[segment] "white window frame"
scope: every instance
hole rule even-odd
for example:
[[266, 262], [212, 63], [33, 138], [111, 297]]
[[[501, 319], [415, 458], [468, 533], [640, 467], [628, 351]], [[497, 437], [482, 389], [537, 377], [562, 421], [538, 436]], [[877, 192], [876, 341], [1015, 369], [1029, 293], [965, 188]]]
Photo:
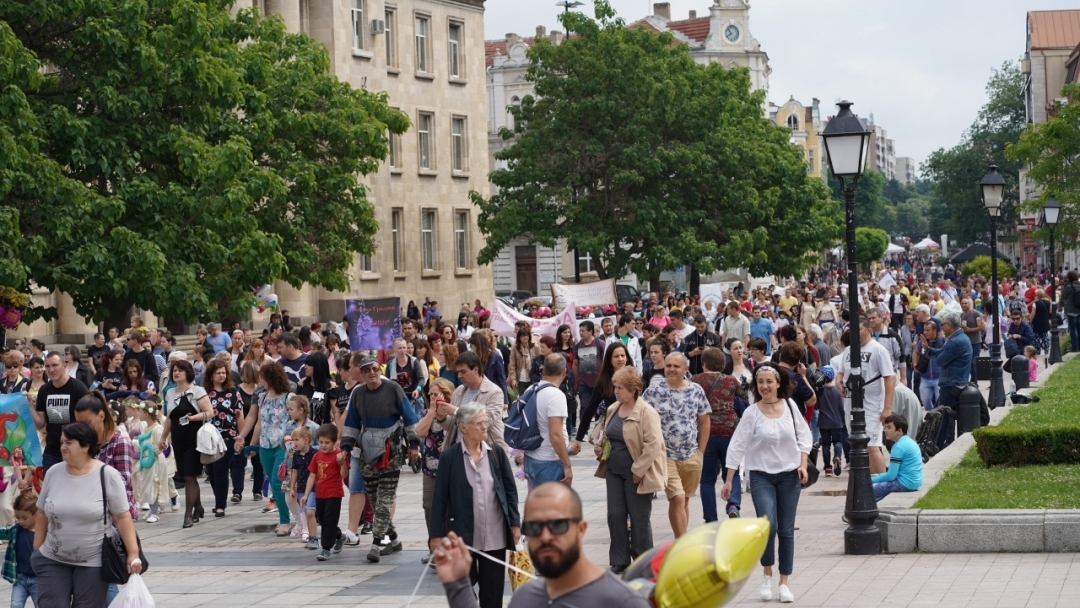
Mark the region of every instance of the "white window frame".
[[386, 61], [387, 67], [397, 67], [398, 61], [398, 55], [396, 46], [397, 42], [396, 35], [396, 9], [388, 8], [384, 10], [385, 32]]
[[[467, 118], [464, 116], [452, 115], [451, 121], [452, 163], [452, 171], [459, 173], [464, 173], [468, 171], [469, 165], [467, 139], [468, 133]], [[457, 131], [460, 124], [460, 132]]]
[[437, 269], [437, 236], [436, 229], [438, 220], [436, 208], [423, 208], [421, 211], [421, 258], [423, 271], [433, 271]]
[[[460, 79], [465, 77], [461, 51], [464, 43], [464, 24], [459, 21], [450, 21], [448, 27], [448, 62], [449, 78]], [[457, 40], [454, 39], [454, 32], [457, 31]]]
[[799, 130], [799, 119], [794, 113], [789, 115], [787, 119], [786, 118], [787, 127], [795, 131]]
[[359, 262], [360, 270], [363, 273], [370, 273], [374, 272], [374, 266], [373, 255], [361, 254]]
[[365, 0], [352, 0], [350, 12], [353, 31], [352, 34], [352, 45], [355, 50], [364, 50], [366, 45], [365, 16]]
[[393, 208], [391, 214], [392, 246], [393, 268], [395, 272], [404, 272], [403, 241], [402, 243], [404, 218], [404, 210], [401, 208]]
[[454, 214], [455, 246], [455, 252], [456, 268], [461, 269], [468, 269], [470, 266], [470, 252], [469, 243], [470, 219], [468, 210], [455, 210]]
[[415, 66], [417, 72], [430, 73], [431, 52], [430, 35], [430, 27], [431, 21], [430, 16], [422, 14], [416, 14], [414, 20], [414, 40]]
[[595, 271], [592, 265], [591, 255], [589, 252], [585, 252], [577, 256], [577, 261], [579, 268], [581, 262], [585, 262], [585, 267], [578, 272], [583, 273], [587, 273]]
[[433, 112], [420, 111], [418, 114], [417, 126], [418, 164], [419, 168], [425, 170], [435, 170], [436, 166], [434, 157], [435, 153], [434, 131], [435, 127], [435, 116]]

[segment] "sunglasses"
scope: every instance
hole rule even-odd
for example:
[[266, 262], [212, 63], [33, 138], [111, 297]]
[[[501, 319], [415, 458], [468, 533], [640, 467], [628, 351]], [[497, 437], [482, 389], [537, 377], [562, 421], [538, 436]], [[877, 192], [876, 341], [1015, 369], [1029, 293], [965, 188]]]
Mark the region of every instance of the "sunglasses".
[[521, 525], [521, 533], [528, 537], [538, 537], [542, 534], [545, 527], [554, 535], [558, 536], [567, 533], [571, 523], [577, 523], [581, 521], [580, 517], [578, 518], [567, 518], [542, 521], [523, 521]]

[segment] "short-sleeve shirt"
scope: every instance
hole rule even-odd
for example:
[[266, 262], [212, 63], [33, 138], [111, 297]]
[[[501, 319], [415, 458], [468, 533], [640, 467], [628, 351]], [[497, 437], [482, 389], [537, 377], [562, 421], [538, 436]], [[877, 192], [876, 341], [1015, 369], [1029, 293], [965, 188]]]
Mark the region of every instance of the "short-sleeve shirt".
[[210, 346], [214, 355], [231, 347], [231, 338], [223, 332], [217, 334], [217, 336], [207, 335], [204, 341], [205, 344]]
[[549, 417], [566, 417], [568, 413], [567, 401], [564, 393], [552, 385], [547, 384], [536, 393], [537, 411], [537, 425], [543, 440], [542, 445], [535, 450], [526, 453], [531, 459], [543, 461], [557, 461], [559, 458], [552, 446], [550, 439], [549, 422]]
[[[864, 406], [868, 414], [878, 415], [883, 409], [885, 394], [884, 384], [887, 377], [896, 375], [889, 352], [875, 340], [871, 340], [865, 345], [861, 346], [860, 354], [861, 360], [861, 375], [866, 380], [872, 379], [880, 374], [881, 378], [866, 385], [864, 392]], [[850, 374], [850, 348], [842, 354], [844, 361], [845, 383]]]
[[231, 439], [236, 437], [238, 433], [238, 426], [237, 422], [243, 409], [243, 401], [239, 389], [235, 387], [224, 391], [211, 390], [207, 394], [213, 408], [214, 414], [212, 420], [213, 425], [218, 429], [223, 439]]
[[983, 317], [982, 313], [973, 309], [969, 312], [961, 315], [965, 333], [973, 344], [982, 344], [982, 332], [977, 329], [978, 320]]
[[585, 345], [581, 340], [574, 347], [574, 355], [578, 366], [577, 379], [583, 384], [590, 387], [594, 386], [598, 378], [604, 355], [604, 342], [598, 338], [594, 338], [593, 342], [589, 345]]
[[303, 378], [306, 377], [306, 367], [307, 353], [302, 353], [299, 357], [291, 360], [281, 356], [278, 361], [285, 369], [286, 374], [290, 381], [298, 385]]
[[43, 453], [59, 457], [62, 428], [67, 424], [75, 421], [74, 407], [79, 400], [88, 393], [88, 389], [81, 381], [69, 378], [65, 384], [58, 388], [50, 380], [41, 386], [37, 394], [36, 410], [45, 413], [46, 423], [46, 438]]
[[685, 389], [673, 389], [666, 380], [653, 384], [644, 391], [643, 398], [656, 409], [660, 417], [666, 449], [667, 457], [679, 461], [688, 460], [698, 448], [698, 433], [697, 418], [712, 411], [703, 389], [691, 381]]
[[319, 450], [312, 459], [308, 468], [309, 473], [315, 475], [315, 494], [317, 499], [338, 498], [344, 497], [343, 482], [341, 474], [341, 466], [337, 461], [337, 456], [342, 451], [334, 449], [331, 453], [326, 453]]
[[298, 494], [303, 494], [306, 489], [308, 479], [310, 474], [309, 470], [309, 466], [318, 450], [310, 446], [308, 452], [304, 454], [298, 451], [293, 452], [292, 459], [292, 469], [296, 469], [296, 490]]
[[[101, 567], [100, 553], [105, 526], [104, 520], [105, 506], [102, 501], [101, 473], [98, 465], [90, 472], [80, 476], [71, 475], [64, 464], [50, 468], [44, 479], [37, 504], [38, 508], [44, 511], [49, 524], [44, 543], [40, 548], [41, 555], [58, 562], [85, 567]], [[116, 470], [106, 466], [104, 473], [105, 487], [109, 515], [118, 515], [128, 512], [129, 506], [122, 478]]]

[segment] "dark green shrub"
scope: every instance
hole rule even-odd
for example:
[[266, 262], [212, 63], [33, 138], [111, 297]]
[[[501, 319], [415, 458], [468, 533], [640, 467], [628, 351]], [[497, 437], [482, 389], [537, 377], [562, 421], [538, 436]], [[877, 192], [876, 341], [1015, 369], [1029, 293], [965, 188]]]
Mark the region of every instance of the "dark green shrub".
[[976, 429], [973, 433], [981, 460], [988, 467], [996, 465], [1017, 466], [1056, 464], [1080, 464], [1080, 426], [1073, 424], [1058, 424], [1058, 425], [1023, 428], [993, 426]]

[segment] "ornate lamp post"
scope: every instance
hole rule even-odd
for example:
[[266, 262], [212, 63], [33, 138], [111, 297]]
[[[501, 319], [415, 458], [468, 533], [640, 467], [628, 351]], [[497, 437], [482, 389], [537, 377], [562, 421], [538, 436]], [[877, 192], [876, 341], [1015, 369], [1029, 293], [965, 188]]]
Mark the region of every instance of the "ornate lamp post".
[[996, 225], [997, 219], [1000, 215], [1005, 183], [1003, 177], [998, 173], [996, 165], [991, 164], [987, 173], [979, 183], [983, 202], [989, 214], [991, 225], [991, 272], [993, 339], [990, 350], [991, 356], [991, 381], [989, 393], [988, 405], [991, 409], [1003, 406], [1005, 401], [1001, 355], [997, 267], [998, 255]]
[[1051, 337], [1047, 364], [1051, 365], [1062, 361], [1060, 349], [1060, 321], [1057, 310], [1056, 283], [1055, 231], [1060, 218], [1061, 204], [1052, 194], [1048, 199], [1043, 208], [1044, 221], [1049, 229], [1050, 277], [1051, 321]]
[[864, 169], [871, 134], [861, 120], [850, 111], [851, 102], [843, 101], [838, 104], [840, 111], [828, 124], [822, 134], [831, 170], [840, 183], [844, 193], [846, 216], [846, 242], [848, 270], [848, 294], [850, 349], [850, 370], [847, 382], [852, 404], [850, 466], [845, 512], [849, 525], [844, 534], [845, 554], [866, 555], [881, 553], [881, 533], [874, 523], [878, 512], [871, 481], [864, 404], [864, 380], [861, 368], [861, 355], [856, 246], [855, 241], [855, 189]]

